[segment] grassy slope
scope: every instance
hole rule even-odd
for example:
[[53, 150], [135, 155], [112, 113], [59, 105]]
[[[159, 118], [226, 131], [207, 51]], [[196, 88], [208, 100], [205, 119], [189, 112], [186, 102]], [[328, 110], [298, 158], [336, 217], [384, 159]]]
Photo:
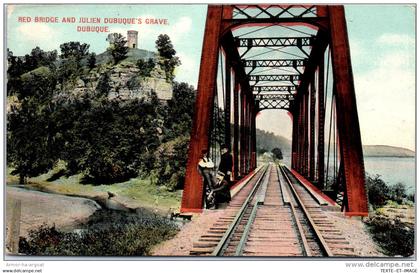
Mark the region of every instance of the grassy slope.
[[[169, 192], [165, 188], [154, 185], [151, 178], [142, 179], [140, 178], [134, 178], [125, 182], [108, 185], [100, 185], [96, 186], [87, 184], [80, 184], [81, 175], [76, 175], [68, 177], [62, 177], [52, 182], [48, 182], [47, 179], [58, 170], [56, 169], [45, 174], [35, 177], [29, 178], [28, 183], [30, 187], [43, 191], [71, 195], [82, 196], [90, 198], [107, 195], [107, 192], [111, 192], [117, 195], [120, 201], [129, 205], [129, 207], [140, 207], [151, 208], [156, 211], [163, 213], [173, 210], [178, 210], [181, 202], [181, 191]], [[7, 173], [7, 184], [18, 184], [18, 177], [10, 174], [11, 170], [9, 167]]]
[[[130, 48], [124, 61], [127, 61], [135, 63], [138, 59], [143, 59], [154, 58], [155, 56], [154, 52], [149, 51], [141, 49], [132, 49]], [[113, 63], [112, 62], [113, 59], [112, 56], [109, 52], [105, 51], [105, 52], [101, 53], [96, 56], [96, 60], [97, 64]]]

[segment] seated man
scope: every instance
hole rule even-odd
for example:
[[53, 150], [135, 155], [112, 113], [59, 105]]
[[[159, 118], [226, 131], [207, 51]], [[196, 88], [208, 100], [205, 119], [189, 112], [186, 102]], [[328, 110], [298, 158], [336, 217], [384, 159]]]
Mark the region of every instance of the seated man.
[[218, 179], [219, 181], [217, 185], [212, 189], [208, 195], [208, 199], [210, 200], [214, 200], [215, 206], [217, 208], [219, 204], [224, 203], [229, 203], [231, 200], [230, 190], [230, 186], [228, 182], [224, 177], [225, 176], [219, 176]]
[[230, 177], [232, 169], [233, 162], [232, 157], [229, 152], [227, 145], [221, 145], [221, 160], [218, 169], [217, 179], [217, 183], [214, 188], [210, 193], [210, 195], [214, 195], [214, 200], [215, 198], [216, 205], [223, 203], [228, 203], [231, 201], [230, 188]]

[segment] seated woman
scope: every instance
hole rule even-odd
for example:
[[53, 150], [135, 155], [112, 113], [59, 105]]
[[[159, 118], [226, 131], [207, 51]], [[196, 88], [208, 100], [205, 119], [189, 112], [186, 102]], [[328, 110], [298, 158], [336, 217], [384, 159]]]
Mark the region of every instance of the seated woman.
[[211, 159], [211, 158], [208, 157], [208, 151], [206, 150], [202, 150], [202, 155], [198, 164], [198, 170], [201, 175], [203, 178], [203, 197], [205, 208], [210, 209], [214, 209], [215, 207], [214, 198], [209, 198], [209, 195], [214, 186], [215, 182], [215, 179], [213, 173], [214, 168], [214, 164]]

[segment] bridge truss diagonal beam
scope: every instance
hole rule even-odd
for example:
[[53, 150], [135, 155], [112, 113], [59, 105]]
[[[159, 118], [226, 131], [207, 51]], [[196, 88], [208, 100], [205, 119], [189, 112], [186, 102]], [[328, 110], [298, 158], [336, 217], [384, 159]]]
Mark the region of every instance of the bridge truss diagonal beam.
[[290, 94], [297, 91], [295, 86], [253, 86], [252, 89], [254, 93], [269, 92], [286, 92]]
[[244, 47], [248, 48], [257, 47], [289, 47], [293, 46], [294, 47], [313, 46], [314, 42], [314, 37], [286, 37], [280, 38], [270, 37], [268, 38], [235, 38], [235, 43], [237, 47]]
[[254, 67], [252, 68], [261, 67], [289, 67], [293, 68], [300, 67], [305, 67], [307, 59], [257, 59], [259, 60], [250, 59], [248, 60], [243, 60], [243, 66], [246, 67]]
[[264, 99], [257, 101], [258, 105], [259, 108], [264, 109], [272, 109], [285, 110], [289, 110], [290, 108], [290, 102], [292, 102], [288, 99], [280, 100], [267, 99]]
[[249, 75], [249, 80], [252, 81], [258, 82], [261, 81], [275, 81], [279, 82], [281, 81], [296, 82], [300, 80], [301, 76], [299, 75], [292, 74], [288, 75], [268, 74], [270, 75], [251, 75], [253, 74]]

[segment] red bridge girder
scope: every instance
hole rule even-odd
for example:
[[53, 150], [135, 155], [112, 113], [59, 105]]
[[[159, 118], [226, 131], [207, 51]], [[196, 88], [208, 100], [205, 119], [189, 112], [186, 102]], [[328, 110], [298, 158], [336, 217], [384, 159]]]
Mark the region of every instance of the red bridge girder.
[[[286, 109], [292, 114], [293, 124], [292, 155], [292, 167], [315, 184], [318, 188], [322, 189], [325, 181], [324, 150], [324, 125], [325, 121], [324, 78], [328, 73], [324, 73], [324, 59], [327, 46], [331, 50], [333, 74], [333, 87], [336, 104], [338, 141], [340, 158], [340, 168], [345, 187], [343, 208], [348, 216], [367, 216], [367, 198], [365, 186], [364, 167], [361, 141], [346, 25], [343, 6], [283, 5], [210, 5], [208, 9], [200, 69], [196, 105], [188, 157], [186, 176], [181, 208], [182, 212], [197, 212], [202, 210], [203, 184], [197, 168], [201, 150], [209, 148], [209, 131], [213, 108], [216, 85], [219, 50], [223, 49], [226, 59], [226, 74], [225, 97], [230, 98], [225, 101], [225, 141], [230, 146], [232, 135], [230, 131], [231, 94], [233, 98], [233, 142], [232, 149], [234, 162], [233, 177], [236, 180], [253, 170], [256, 166], [256, 116], [259, 111], [266, 109]], [[262, 37], [240, 39], [233, 37], [232, 30], [243, 26], [270, 25], [286, 25], [295, 24], [311, 26], [318, 30], [315, 37]], [[243, 59], [244, 55], [254, 47], [277, 46], [298, 47], [306, 56], [302, 59]], [[295, 69], [288, 74], [268, 74], [257, 75], [252, 71], [259, 67], [290, 67]], [[257, 83], [264, 80], [279, 83], [279, 85], [261, 86]], [[309, 54], [302, 50], [302, 46], [313, 46]], [[247, 47], [245, 54], [239, 54], [239, 47]], [[288, 91], [288, 97], [277, 92]], [[268, 94], [262, 94], [262, 90], [266, 90]], [[250, 81], [255, 83], [251, 89]], [[287, 81], [287, 86], [281, 83]]]

